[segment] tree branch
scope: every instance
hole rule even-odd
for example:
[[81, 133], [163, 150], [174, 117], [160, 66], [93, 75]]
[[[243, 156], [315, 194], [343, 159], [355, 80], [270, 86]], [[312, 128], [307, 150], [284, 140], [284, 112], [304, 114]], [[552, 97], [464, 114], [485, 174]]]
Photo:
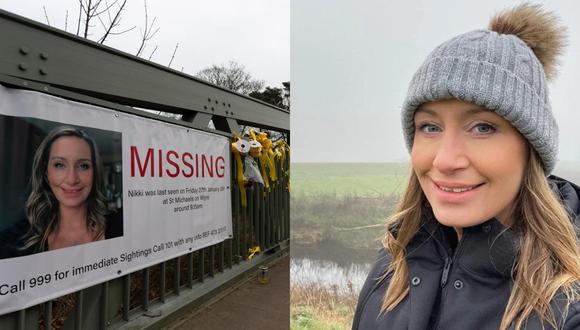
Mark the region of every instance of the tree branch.
[[43, 4], [43, 7], [45, 18], [47, 22], [47, 25], [51, 26], [50, 25], [50, 24], [48, 16], [46, 9], [46, 8]]
[[77, 27], [76, 35], [78, 36], [80, 32], [80, 28], [81, 18], [83, 10], [83, 5], [82, 0], [79, 0], [79, 14], [78, 18]]
[[108, 34], [113, 35], [120, 35], [131, 31], [135, 29], [137, 27], [135, 26], [132, 27], [122, 31], [116, 32], [111, 32]]
[[118, 0], [115, 0], [114, 2], [109, 5], [106, 2], [106, 8], [105, 8], [99, 12], [97, 12], [97, 10], [101, 2], [100, 0], [97, 4], [96, 4], [94, 8], [94, 12], [93, 16], [98, 16], [104, 13], [109, 11], [110, 8], [118, 2]]
[[180, 43], [177, 43], [172, 56], [170, 61], [168, 65], [169, 69], [170, 68], [173, 60], [177, 51], [179, 44]]
[[91, 10], [91, 0], [88, 0], [88, 2], [87, 7], [85, 11], [86, 15], [85, 26], [84, 34], [84, 38], [87, 38], [89, 26], [89, 22], [91, 18], [90, 12]]
[[142, 53], [145, 47], [146, 42], [155, 36], [156, 34], [159, 30], [159, 28], [158, 28], [153, 31], [153, 28], [156, 21], [156, 17], [154, 17], [150, 25], [148, 22], [148, 11], [147, 2], [148, 1], [144, 0], [145, 18], [144, 31], [141, 31], [141, 41], [140, 45], [136, 54], [136, 56], [140, 56]]
[[[113, 19], [110, 23], [109, 27], [105, 29], [106, 31], [99, 41], [102, 44], [111, 33], [114, 27], [118, 25], [120, 21], [121, 13], [123, 10], [128, 0], [124, 0], [122, 4], [117, 11]], [[115, 0], [114, 4], [115, 2], [116, 4], [117, 0]], [[110, 9], [110, 6], [106, 7]], [[124, 32], [131, 31], [129, 30], [128, 30]], [[110, 15], [110, 13], [106, 12]]]
[[149, 62], [150, 61], [153, 55], [156, 51], [158, 49], [158, 45], [157, 44], [152, 52], [151, 52], [149, 57], [148, 58]]

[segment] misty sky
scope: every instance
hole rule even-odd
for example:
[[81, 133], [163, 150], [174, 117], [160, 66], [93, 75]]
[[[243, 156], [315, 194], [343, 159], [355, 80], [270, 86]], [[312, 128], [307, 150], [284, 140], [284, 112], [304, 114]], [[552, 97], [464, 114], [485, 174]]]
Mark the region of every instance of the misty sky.
[[[291, 0], [291, 5], [292, 146], [294, 162], [375, 162], [409, 160], [401, 132], [399, 113], [411, 77], [426, 57], [438, 44], [464, 32], [487, 27], [489, 19], [496, 11], [521, 2], [500, 0], [487, 1], [396, 1], [368, 0], [364, 1], [320, 0]], [[556, 12], [569, 30], [569, 46], [561, 60], [562, 65], [557, 79], [550, 84], [552, 106], [560, 126], [560, 160], [580, 160], [580, 110], [575, 97], [580, 94], [580, 4], [570, 1], [547, 1], [545, 7]]]
[[[147, 0], [149, 23], [156, 16], [156, 24], [160, 29], [156, 36], [150, 41], [144, 52], [147, 59], [157, 44], [158, 48], [151, 60], [163, 65], [168, 65], [177, 42], [179, 46], [171, 67], [189, 74], [194, 74], [200, 70], [213, 64], [227, 64], [231, 59], [244, 65], [253, 77], [265, 80], [267, 85], [281, 87], [281, 82], [290, 80], [289, 58], [290, 54], [289, 35], [289, 0], [253, 0], [171, 1]], [[46, 24], [43, 5], [46, 7], [50, 24], [64, 30], [66, 13], [68, 9], [68, 32], [76, 32], [76, 23], [78, 16], [78, 0], [52, 0], [48, 1], [26, 0], [0, 0], [0, 8]], [[132, 54], [137, 52], [140, 42], [139, 28], [144, 28], [144, 0], [128, 0], [122, 19], [120, 31], [137, 25], [137, 28], [125, 34], [111, 37], [107, 45]], [[94, 35], [100, 37], [102, 29], [95, 20]]]
[[[268, 85], [279, 86], [282, 81], [292, 80], [292, 158], [294, 162], [375, 162], [408, 160], [400, 127], [399, 112], [411, 77], [430, 51], [439, 44], [458, 34], [486, 27], [491, 16], [498, 10], [521, 2], [504, 0], [482, 1], [429, 1], [391, 2], [379, 0], [352, 1], [342, 0], [268, 0], [170, 1], [148, 0], [150, 19], [156, 16], [160, 30], [144, 52], [148, 56], [155, 46], [160, 46], [151, 60], [167, 66], [177, 41], [180, 47], [171, 67], [192, 74], [214, 63], [219, 64], [234, 60], [244, 65], [253, 76], [265, 80]], [[560, 127], [560, 160], [580, 161], [580, 148], [576, 142], [580, 139], [580, 112], [575, 103], [576, 86], [580, 86], [580, 6], [571, 0], [546, 2], [545, 7], [556, 12], [569, 31], [569, 46], [561, 59], [560, 74], [550, 85], [552, 106]], [[42, 2], [31, 0], [0, 0], [1, 8], [45, 23], [42, 5], [46, 5], [51, 25], [64, 28], [65, 12], [69, 10], [69, 31], [74, 30], [77, 7], [74, 0], [54, 0]], [[123, 27], [138, 26], [133, 32], [110, 39], [108, 45], [134, 54], [138, 48], [139, 30], [144, 21], [142, 1], [129, 0], [122, 23]]]

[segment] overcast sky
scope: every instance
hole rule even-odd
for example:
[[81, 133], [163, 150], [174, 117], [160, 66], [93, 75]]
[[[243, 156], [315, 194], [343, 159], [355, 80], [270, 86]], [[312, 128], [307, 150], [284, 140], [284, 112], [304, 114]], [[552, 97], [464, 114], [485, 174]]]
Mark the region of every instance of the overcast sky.
[[[214, 63], [226, 63], [232, 59], [244, 65], [253, 76], [266, 80], [267, 85], [278, 86], [284, 81], [292, 79], [292, 113], [291, 118], [293, 162], [375, 162], [408, 160], [400, 127], [399, 113], [411, 76], [434, 47], [456, 35], [472, 30], [486, 27], [491, 16], [498, 10], [521, 2], [504, 0], [482, 1], [462, 1], [456, 0], [393, 2], [378, 0], [353, 1], [347, 0], [269, 0], [170, 1], [148, 0], [150, 19], [157, 16], [157, 24], [161, 29], [145, 50], [147, 57], [156, 45], [160, 46], [152, 60], [161, 64], [168, 64], [175, 45], [179, 41], [179, 49], [171, 67], [191, 74]], [[560, 74], [550, 85], [552, 106], [560, 126], [560, 160], [580, 161], [580, 128], [580, 110], [575, 99], [580, 81], [580, 5], [571, 0], [551, 0], [544, 7], [556, 11], [569, 31], [569, 46], [561, 60]], [[42, 5], [46, 6], [51, 25], [64, 28], [65, 10], [69, 9], [69, 32], [73, 28], [78, 9], [74, 0], [0, 0], [1, 8], [45, 23]], [[142, 1], [129, 0], [122, 22], [122, 27], [138, 26], [134, 31], [110, 39], [108, 45], [135, 54], [139, 43], [139, 29], [144, 22]]]
[[[194, 74], [200, 70], [213, 64], [227, 64], [231, 59], [243, 65], [254, 77], [266, 81], [266, 85], [281, 87], [281, 82], [290, 80], [289, 19], [289, 0], [253, 0], [171, 1], [149, 0], [147, 3], [150, 22], [156, 16], [156, 24], [160, 29], [156, 36], [149, 42], [144, 52], [146, 59], [157, 44], [158, 48], [151, 60], [164, 65], [169, 65], [175, 46], [180, 43], [171, 67], [189, 74]], [[76, 23], [78, 16], [78, 0], [51, 0], [47, 1], [29, 0], [0, 0], [0, 8], [41, 22], [46, 23], [43, 7], [44, 4], [51, 25], [64, 30], [67, 9], [69, 14], [68, 23], [68, 32], [76, 32]], [[128, 0], [122, 19], [121, 28], [125, 29], [137, 26], [134, 30], [125, 34], [111, 37], [107, 45], [132, 54], [137, 52], [140, 42], [139, 28], [143, 28], [145, 18], [143, 0]], [[99, 21], [95, 21], [94, 36], [102, 35]]]
[[[411, 76], [430, 52], [442, 42], [462, 33], [487, 27], [489, 19], [496, 11], [521, 2], [501, 0], [485, 1], [419, 1], [393, 1], [373, 0], [357, 1], [335, 0], [292, 0], [291, 4], [292, 146], [294, 162], [374, 162], [408, 160], [401, 132], [399, 113]], [[560, 126], [560, 159], [580, 161], [580, 110], [576, 96], [580, 95], [580, 3], [571, 1], [548, 1], [544, 7], [555, 10], [569, 30], [569, 46], [564, 56], [558, 77], [550, 86], [552, 106]]]

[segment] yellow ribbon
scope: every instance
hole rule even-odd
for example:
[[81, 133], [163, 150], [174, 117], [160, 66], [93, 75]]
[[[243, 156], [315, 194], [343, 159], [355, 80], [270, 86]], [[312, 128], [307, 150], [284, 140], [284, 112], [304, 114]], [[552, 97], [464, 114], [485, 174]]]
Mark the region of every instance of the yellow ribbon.
[[275, 165], [275, 157], [274, 153], [272, 149], [272, 141], [270, 140], [265, 132], [258, 132], [256, 137], [257, 141], [261, 144], [263, 148], [261, 157], [264, 158], [264, 161], [267, 165], [269, 169], [270, 177], [272, 181], [277, 181], [277, 175]]
[[285, 148], [286, 146], [286, 142], [282, 139], [280, 139], [274, 144], [274, 148], [276, 156], [280, 159], [282, 174], [284, 174], [285, 168], [286, 152]]
[[248, 254], [249, 254], [247, 259], [250, 260], [254, 257], [254, 255], [261, 252], [261, 250], [259, 246], [255, 246], [248, 249]]
[[[287, 191], [289, 192], [291, 191], [290, 184], [291, 183], [290, 176], [290, 170], [291, 166], [290, 165], [286, 173], [288, 180]], [[285, 147], [287, 156], [290, 157], [290, 147], [287, 143]]]

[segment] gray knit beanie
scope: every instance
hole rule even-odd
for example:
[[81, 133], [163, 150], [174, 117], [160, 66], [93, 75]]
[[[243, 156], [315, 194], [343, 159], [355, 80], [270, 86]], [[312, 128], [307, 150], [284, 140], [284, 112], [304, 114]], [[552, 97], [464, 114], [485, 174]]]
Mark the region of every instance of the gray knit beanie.
[[565, 30], [558, 26], [556, 18], [551, 13], [543, 11], [539, 6], [524, 4], [511, 10], [502, 12], [493, 18], [490, 24], [490, 30], [477, 30], [460, 35], [440, 45], [431, 53], [413, 76], [402, 110], [402, 124], [408, 150], [412, 148], [414, 136], [414, 113], [421, 104], [427, 102], [454, 98], [474, 103], [495, 112], [513, 125], [528, 141], [540, 156], [547, 176], [552, 171], [557, 160], [558, 144], [558, 127], [552, 114], [546, 81], [554, 75], [557, 57], [563, 48]]

